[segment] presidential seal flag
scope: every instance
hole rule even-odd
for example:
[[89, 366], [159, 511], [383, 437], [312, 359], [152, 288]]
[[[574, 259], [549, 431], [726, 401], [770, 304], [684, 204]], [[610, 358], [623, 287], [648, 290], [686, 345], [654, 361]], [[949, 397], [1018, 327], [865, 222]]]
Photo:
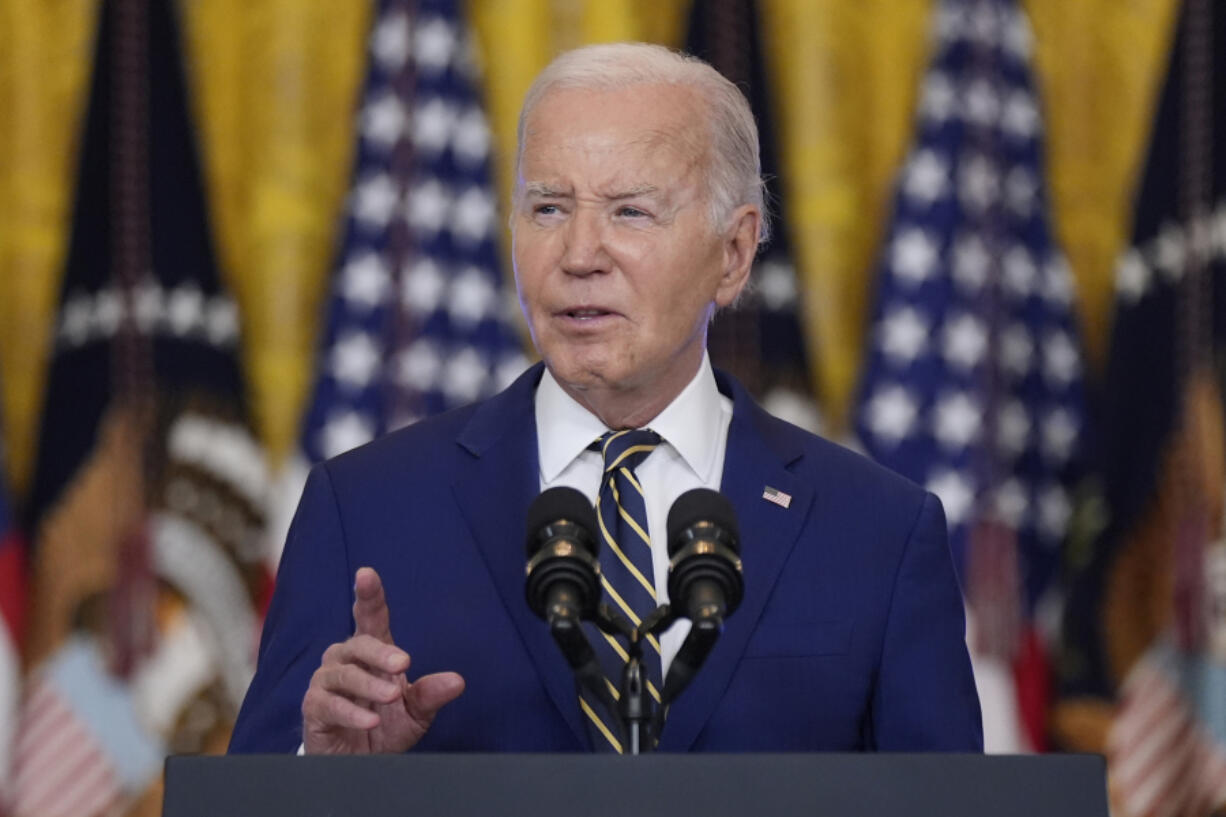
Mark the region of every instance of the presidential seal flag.
[[263, 596], [267, 591], [262, 524], [267, 479], [261, 448], [250, 433], [239, 359], [239, 312], [217, 269], [184, 85], [176, 5], [153, 0], [107, 0], [99, 9], [95, 58], [78, 163], [73, 220], [57, 315], [29, 510], [31, 547], [30, 613], [26, 649], [29, 670], [15, 748], [12, 811], [19, 817], [58, 817], [142, 813], [158, 807], [161, 766], [166, 753], [221, 750], [253, 670]]
[[1086, 409], [1081, 346], [1074, 310], [1072, 275], [1052, 237], [1043, 180], [1042, 127], [1031, 68], [1032, 34], [1023, 10], [1011, 0], [942, 0], [934, 10], [934, 57], [920, 88], [916, 139], [899, 177], [892, 223], [884, 239], [866, 361], [855, 414], [858, 439], [874, 458], [933, 491], [942, 501], [969, 611], [969, 638], [984, 715], [985, 741], [988, 751], [1017, 751], [1044, 747], [1047, 683], [1044, 643], [1036, 623], [1052, 590], [1072, 509], [1071, 490], [1078, 471]]
[[1073, 571], [1065, 618], [1065, 649], [1060, 665], [1061, 697], [1054, 719], [1061, 742], [1068, 749], [1106, 753], [1113, 814], [1123, 817], [1199, 817], [1226, 811], [1226, 493], [1226, 127], [1226, 10], [1221, 3], [1191, 0], [1184, 3], [1135, 204], [1131, 244], [1120, 254], [1115, 273], [1115, 313], [1103, 395], [1097, 489], [1092, 496], [1096, 525], [1069, 557]]

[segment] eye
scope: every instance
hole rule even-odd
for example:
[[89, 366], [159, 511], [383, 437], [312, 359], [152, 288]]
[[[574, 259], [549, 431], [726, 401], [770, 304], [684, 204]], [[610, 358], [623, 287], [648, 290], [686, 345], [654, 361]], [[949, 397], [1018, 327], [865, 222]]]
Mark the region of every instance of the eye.
[[629, 205], [622, 205], [617, 210], [617, 215], [619, 216], [631, 218], [639, 218], [649, 216], [646, 212], [636, 207]]
[[559, 207], [555, 204], [539, 204], [533, 207], [533, 213], [537, 215], [553, 215], [559, 212]]

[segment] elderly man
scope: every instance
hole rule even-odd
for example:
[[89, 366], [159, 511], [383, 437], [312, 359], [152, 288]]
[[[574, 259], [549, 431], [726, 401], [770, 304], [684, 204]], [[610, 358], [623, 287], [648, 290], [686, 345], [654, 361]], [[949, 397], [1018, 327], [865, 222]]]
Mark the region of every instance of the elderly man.
[[[529, 90], [521, 116], [512, 230], [516, 282], [521, 303], [542, 362], [490, 401], [416, 424], [315, 468], [309, 480], [285, 549], [255, 677], [236, 728], [231, 750], [345, 753], [407, 750], [570, 751], [624, 749], [576, 684], [564, 658], [524, 599], [522, 538], [527, 508], [540, 490], [565, 484], [601, 502], [609, 448], [627, 434], [647, 436], [625, 478], [643, 495], [632, 544], [611, 536], [601, 563], [620, 558], [632, 579], [604, 591], [631, 618], [643, 613], [630, 596], [666, 599], [665, 515], [675, 498], [695, 486], [719, 490], [729, 498], [740, 522], [745, 598], [693, 684], [667, 712], [660, 750], [979, 750], [982, 743], [979, 708], [963, 637], [963, 615], [939, 503], [933, 496], [849, 452], [766, 415], [734, 381], [712, 370], [705, 353], [706, 330], [716, 310], [733, 304], [744, 288], [766, 223], [754, 120], [739, 91], [703, 62], [655, 46], [622, 44], [584, 48], [558, 57]], [[686, 633], [676, 626], [654, 644], [657, 685]]]

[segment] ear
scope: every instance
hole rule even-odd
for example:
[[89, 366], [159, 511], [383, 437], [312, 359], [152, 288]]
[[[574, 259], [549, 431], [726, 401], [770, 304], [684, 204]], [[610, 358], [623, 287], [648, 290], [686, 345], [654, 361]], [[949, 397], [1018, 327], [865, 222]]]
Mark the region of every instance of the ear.
[[722, 308], [734, 303], [748, 282], [758, 247], [761, 215], [757, 207], [746, 204], [737, 209], [728, 230], [724, 235], [723, 270], [715, 296], [717, 307]]

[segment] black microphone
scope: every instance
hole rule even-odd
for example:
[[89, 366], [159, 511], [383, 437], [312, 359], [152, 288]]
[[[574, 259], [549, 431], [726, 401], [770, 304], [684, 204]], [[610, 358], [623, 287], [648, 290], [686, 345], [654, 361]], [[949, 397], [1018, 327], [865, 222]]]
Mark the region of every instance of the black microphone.
[[697, 488], [681, 494], [670, 510], [667, 521], [669, 566], [668, 591], [671, 605], [696, 623], [700, 621], [716, 621], [720, 627], [724, 618], [736, 610], [743, 597], [744, 583], [739, 555], [739, 530], [731, 503], [721, 493], [705, 488]]
[[744, 584], [739, 549], [739, 530], [731, 503], [721, 493], [703, 488], [687, 491], [673, 504], [668, 516], [668, 552], [670, 559], [668, 587], [670, 606], [692, 620], [691, 629], [672, 661], [661, 694], [660, 714], [691, 682], [722, 632], [725, 617], [734, 612], [743, 598]]
[[578, 490], [567, 487], [555, 487], [540, 494], [528, 510], [526, 532], [526, 597], [530, 608], [553, 627], [562, 620], [574, 622], [594, 618], [601, 591], [597, 553], [599, 544], [593, 532], [597, 527], [595, 512], [587, 497]]

